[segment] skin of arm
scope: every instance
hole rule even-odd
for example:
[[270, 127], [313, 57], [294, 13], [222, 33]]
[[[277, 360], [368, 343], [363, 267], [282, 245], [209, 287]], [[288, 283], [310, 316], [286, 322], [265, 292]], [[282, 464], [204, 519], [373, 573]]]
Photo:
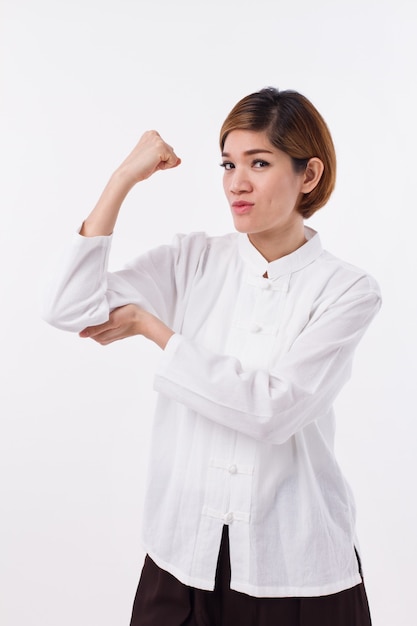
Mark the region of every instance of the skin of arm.
[[[152, 130], [144, 133], [132, 151], [112, 175], [93, 210], [83, 223], [80, 234], [87, 237], [112, 235], [122, 203], [129, 192], [136, 184], [148, 178], [158, 171], [176, 167], [181, 164], [181, 159], [176, 155], [172, 147], [164, 141], [156, 131]], [[106, 345], [111, 342], [139, 334], [154, 342], [160, 347], [164, 349], [169, 339], [174, 333], [159, 319], [135, 305], [131, 304], [116, 309], [110, 313], [109, 319], [106, 323], [96, 326], [89, 327], [80, 332], [80, 337], [90, 337], [102, 345]]]
[[157, 171], [176, 167], [181, 164], [181, 159], [176, 155], [172, 147], [166, 143], [156, 131], [147, 131], [142, 136], [136, 146], [111, 177], [93, 210], [84, 222], [80, 234], [87, 237], [96, 236], [108, 236], [113, 232], [121, 205], [129, 192], [136, 184], [150, 177]]
[[174, 332], [163, 323], [160, 319], [148, 312], [133, 304], [130, 304], [114, 309], [110, 314], [108, 321], [100, 325], [88, 327], [79, 333], [79, 336], [83, 338], [90, 338], [102, 345], [107, 345], [115, 341], [136, 335], [142, 335], [146, 338], [152, 341], [162, 349], [164, 349], [168, 341]]

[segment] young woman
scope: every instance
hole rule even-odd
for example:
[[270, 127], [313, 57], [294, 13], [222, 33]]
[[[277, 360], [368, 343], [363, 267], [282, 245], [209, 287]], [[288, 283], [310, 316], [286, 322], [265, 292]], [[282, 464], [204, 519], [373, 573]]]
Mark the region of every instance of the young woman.
[[156, 131], [146, 132], [128, 157], [113, 174], [94, 210], [86, 219], [46, 300], [44, 317], [52, 324], [104, 344], [140, 333], [163, 349], [153, 383], [158, 394], [142, 532], [147, 554], [133, 609], [131, 626], [225, 625], [230, 626], [370, 626], [370, 616], [356, 547], [354, 499], [335, 459], [333, 401], [349, 377], [355, 348], [381, 304], [378, 286], [371, 276], [323, 250], [318, 235], [303, 222], [326, 203], [334, 187], [336, 163], [332, 140], [325, 122], [310, 101], [297, 92], [266, 88], [239, 101], [225, 120], [220, 135], [225, 192], [237, 232], [213, 238], [200, 233], [176, 237], [173, 242], [141, 255], [119, 273], [105, 271], [112, 235], [122, 201], [133, 186], [158, 171], [179, 166], [181, 160]]

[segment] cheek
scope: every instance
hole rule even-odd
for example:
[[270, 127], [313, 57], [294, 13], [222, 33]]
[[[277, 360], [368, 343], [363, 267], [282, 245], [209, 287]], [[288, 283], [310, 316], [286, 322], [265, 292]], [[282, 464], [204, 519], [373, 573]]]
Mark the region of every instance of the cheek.
[[271, 196], [275, 197], [276, 200], [288, 201], [293, 200], [297, 198], [299, 194], [299, 185], [298, 180], [295, 180], [293, 176], [288, 176], [281, 179], [274, 187], [271, 191]]

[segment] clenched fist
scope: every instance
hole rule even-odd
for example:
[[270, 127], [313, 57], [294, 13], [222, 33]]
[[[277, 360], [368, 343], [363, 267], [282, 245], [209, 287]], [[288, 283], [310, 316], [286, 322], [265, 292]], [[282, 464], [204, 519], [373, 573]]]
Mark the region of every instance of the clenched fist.
[[118, 169], [119, 173], [125, 176], [129, 180], [131, 184], [135, 184], [149, 177], [157, 171], [177, 167], [182, 161], [175, 153], [173, 148], [163, 140], [157, 131], [152, 130], [144, 133], [135, 147]]

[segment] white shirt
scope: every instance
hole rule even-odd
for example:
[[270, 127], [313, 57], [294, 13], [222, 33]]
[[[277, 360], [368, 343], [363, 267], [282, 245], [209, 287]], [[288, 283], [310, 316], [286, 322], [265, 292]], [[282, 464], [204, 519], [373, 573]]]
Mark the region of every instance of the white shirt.
[[159, 247], [133, 261], [125, 270], [113, 274], [106, 271], [111, 237], [86, 238], [76, 235], [70, 252], [45, 301], [44, 319], [59, 328], [74, 331], [105, 322], [112, 308], [134, 302], [153, 312], [175, 331], [158, 364], [154, 385], [158, 398], [155, 417], [142, 531], [144, 548], [154, 561], [185, 584], [207, 590], [213, 589], [217, 559], [223, 524], [228, 524], [231, 556], [231, 588], [257, 597], [310, 596], [333, 594], [361, 582], [355, 551], [355, 510], [352, 495], [335, 458], [333, 401], [350, 374], [354, 349], [381, 304], [378, 286], [372, 277], [323, 250], [317, 233], [306, 227], [307, 243], [292, 253], [269, 264], [242, 233], [210, 238], [203, 233], [177, 236], [172, 245]]

